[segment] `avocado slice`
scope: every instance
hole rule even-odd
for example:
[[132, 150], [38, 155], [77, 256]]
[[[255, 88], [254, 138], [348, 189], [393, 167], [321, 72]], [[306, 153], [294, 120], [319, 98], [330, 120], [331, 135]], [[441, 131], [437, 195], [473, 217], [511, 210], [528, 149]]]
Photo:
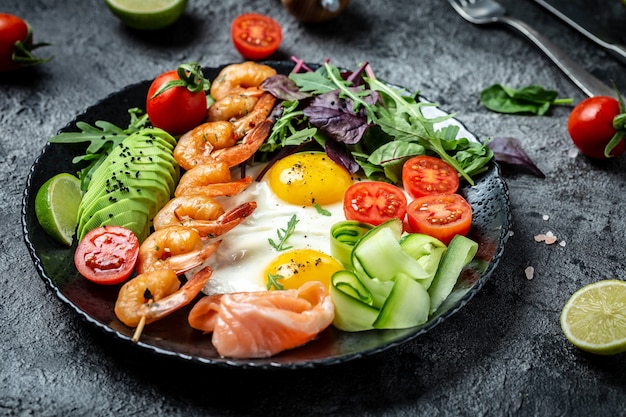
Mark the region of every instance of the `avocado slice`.
[[115, 225], [129, 228], [135, 233], [140, 241], [144, 240], [150, 228], [152, 219], [156, 214], [171, 198], [180, 177], [180, 169], [172, 155], [176, 140], [166, 132], [155, 128], [147, 128], [130, 135], [119, 145], [114, 148], [93, 175], [88, 188], [79, 206], [77, 237], [81, 240], [87, 232], [102, 225]]

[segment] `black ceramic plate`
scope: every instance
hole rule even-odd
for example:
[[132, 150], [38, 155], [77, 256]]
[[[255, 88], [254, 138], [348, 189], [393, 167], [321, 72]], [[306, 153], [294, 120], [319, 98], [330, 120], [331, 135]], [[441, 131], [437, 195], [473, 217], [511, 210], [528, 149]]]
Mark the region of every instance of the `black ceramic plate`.
[[[210, 337], [190, 328], [186, 319], [190, 307], [181, 310], [162, 320], [146, 326], [138, 343], [131, 342], [132, 330], [117, 320], [113, 310], [119, 286], [99, 286], [88, 281], [79, 275], [73, 264], [73, 248], [63, 248], [46, 235], [37, 222], [34, 206], [36, 192], [48, 178], [61, 172], [76, 172], [71, 160], [80, 150], [74, 151], [66, 146], [48, 143], [32, 166], [23, 199], [22, 218], [24, 236], [37, 271], [59, 298], [90, 323], [116, 338], [135, 346], [161, 354], [212, 366], [273, 369], [278, 368], [292, 369], [332, 365], [374, 354], [406, 342], [430, 331], [465, 305], [480, 289], [493, 272], [502, 256], [510, 225], [510, 211], [508, 190], [494, 163], [486, 173], [476, 179], [476, 185], [461, 191], [473, 207], [474, 217], [470, 237], [479, 243], [479, 250], [475, 259], [463, 273], [453, 293], [430, 321], [421, 326], [408, 329], [348, 333], [329, 328], [308, 344], [267, 359], [226, 359], [219, 356], [211, 344]], [[75, 124], [79, 120], [92, 124], [97, 120], [106, 120], [125, 127], [129, 120], [127, 109], [135, 107], [143, 108], [150, 81], [145, 81], [128, 87], [102, 100], [69, 123], [62, 131], [76, 131]], [[286, 62], [269, 63], [282, 73], [290, 72], [294, 64]], [[206, 75], [212, 80], [221, 68], [206, 68]]]

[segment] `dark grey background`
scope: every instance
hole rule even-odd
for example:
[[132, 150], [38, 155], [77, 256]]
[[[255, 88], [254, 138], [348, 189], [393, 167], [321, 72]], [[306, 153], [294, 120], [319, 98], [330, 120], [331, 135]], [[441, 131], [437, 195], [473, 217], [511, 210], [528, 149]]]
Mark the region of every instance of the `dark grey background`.
[[[3, 0], [1, 10], [23, 16], [34, 27], [36, 39], [54, 43], [37, 54], [56, 56], [49, 64], [21, 76], [0, 76], [0, 219], [0, 332], [0, 415], [78, 416], [82, 415], [261, 416], [275, 415], [436, 416], [626, 416], [626, 356], [597, 357], [575, 350], [562, 335], [557, 318], [564, 303], [578, 287], [602, 278], [625, 278], [626, 225], [623, 220], [624, 158], [598, 163], [570, 153], [573, 147], [565, 130], [570, 107], [556, 107], [545, 116], [504, 116], [487, 111], [478, 103], [478, 91], [496, 82], [516, 87], [539, 83], [579, 102], [585, 97], [524, 39], [502, 28], [477, 28], [461, 20], [444, 0], [354, 0], [340, 18], [327, 24], [303, 25], [292, 18], [278, 1], [190, 1], [185, 17], [167, 31], [156, 33], [133, 32], [120, 24], [99, 0], [29, 1]], [[21, 201], [29, 168], [49, 138], [87, 107], [129, 84], [148, 79], [191, 59], [209, 67], [242, 60], [230, 43], [229, 23], [237, 14], [249, 11], [267, 13], [283, 24], [284, 40], [276, 59], [286, 59], [293, 54], [313, 63], [329, 59], [338, 66], [353, 67], [367, 59], [381, 78], [417, 91], [451, 111], [480, 137], [511, 136], [521, 139], [527, 152], [548, 177], [544, 180], [512, 169], [503, 171], [510, 189], [514, 226], [501, 264], [487, 285], [464, 309], [426, 336], [363, 360], [317, 370], [287, 371], [244, 371], [206, 368], [146, 354], [118, 343], [88, 325], [49, 291], [37, 274], [24, 244], [20, 223]], [[626, 93], [626, 67], [530, 0], [504, 1], [514, 14], [532, 23], [597, 76], [614, 82]], [[538, 244], [532, 237], [551, 230], [566, 246]], [[523, 270], [534, 266], [534, 278], [528, 281]]]

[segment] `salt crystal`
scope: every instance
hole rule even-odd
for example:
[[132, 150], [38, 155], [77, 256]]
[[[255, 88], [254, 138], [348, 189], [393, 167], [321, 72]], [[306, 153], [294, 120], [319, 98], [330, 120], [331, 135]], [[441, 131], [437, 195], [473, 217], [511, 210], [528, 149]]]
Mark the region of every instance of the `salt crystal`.
[[526, 278], [531, 281], [534, 277], [534, 267], [530, 266], [524, 270]]
[[566, 246], [566, 242], [564, 241], [560, 241], [559, 244], [561, 247], [565, 247]]
[[543, 220], [545, 221], [549, 220], [549, 215], [543, 215]]

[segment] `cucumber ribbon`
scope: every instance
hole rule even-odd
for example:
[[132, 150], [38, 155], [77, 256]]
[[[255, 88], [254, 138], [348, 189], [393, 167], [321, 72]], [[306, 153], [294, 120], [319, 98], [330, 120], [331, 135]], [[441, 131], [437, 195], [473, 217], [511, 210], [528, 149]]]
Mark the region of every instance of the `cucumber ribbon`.
[[331, 229], [331, 251], [344, 265], [346, 269], [336, 272], [331, 279], [330, 293], [335, 305], [335, 327], [345, 331], [360, 331], [374, 329], [396, 329], [417, 326], [426, 322], [452, 291], [463, 269], [474, 257], [479, 245], [470, 239], [460, 235], [455, 236], [447, 248], [439, 239], [423, 234], [403, 234], [400, 220], [391, 220], [373, 228], [365, 227], [355, 222], [340, 222]]

